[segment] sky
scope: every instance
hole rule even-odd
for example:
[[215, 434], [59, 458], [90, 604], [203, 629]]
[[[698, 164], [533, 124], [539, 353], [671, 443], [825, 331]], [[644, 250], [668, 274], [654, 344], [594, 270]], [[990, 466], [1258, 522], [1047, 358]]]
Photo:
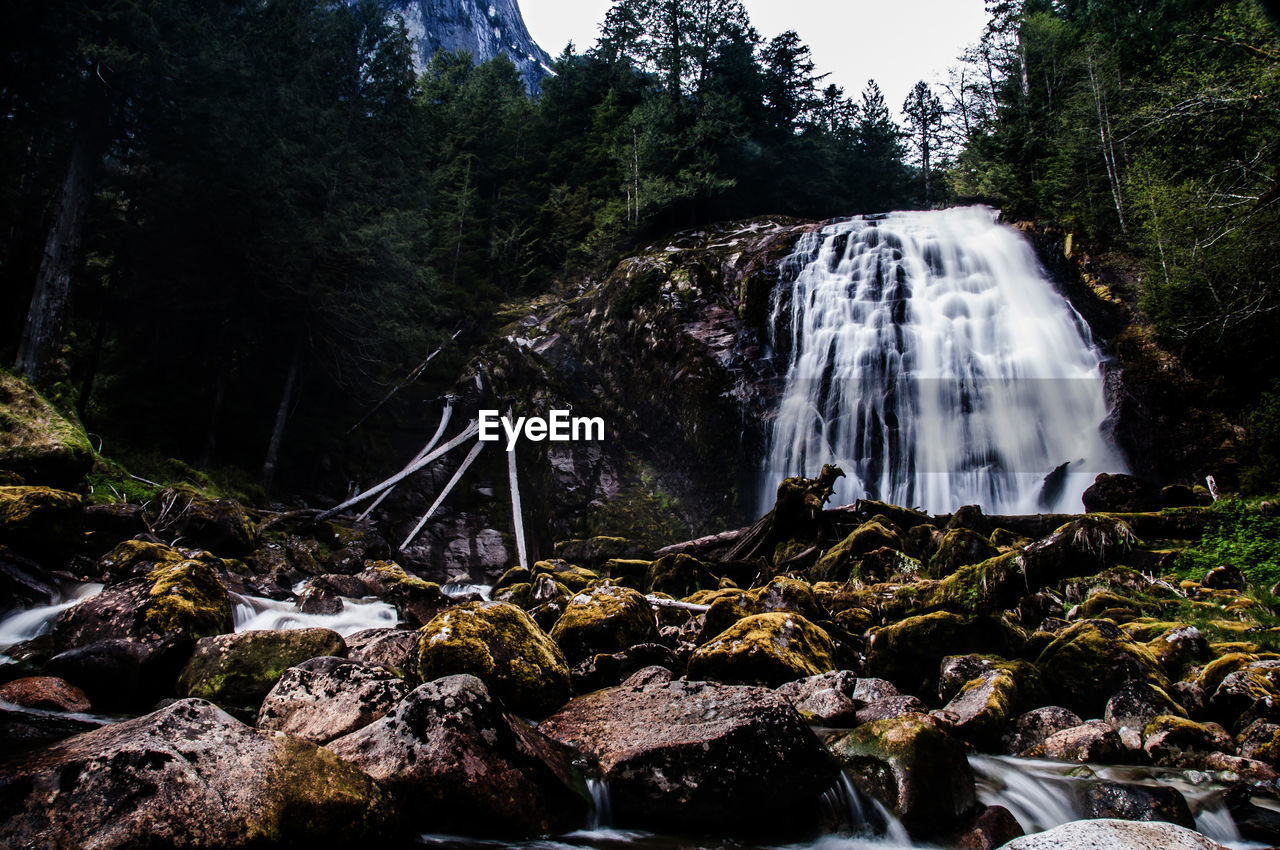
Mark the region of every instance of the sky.
[[[840, 85], [848, 96], [857, 98], [869, 78], [874, 78], [883, 90], [887, 104], [897, 114], [910, 89], [921, 79], [931, 82], [941, 79], [965, 47], [979, 39], [986, 21], [983, 0], [743, 0], [752, 22], [766, 40], [792, 28], [811, 49], [816, 72], [831, 74], [823, 83]], [[611, 0], [517, 0], [533, 39], [554, 57], [572, 40], [579, 53], [593, 46]]]

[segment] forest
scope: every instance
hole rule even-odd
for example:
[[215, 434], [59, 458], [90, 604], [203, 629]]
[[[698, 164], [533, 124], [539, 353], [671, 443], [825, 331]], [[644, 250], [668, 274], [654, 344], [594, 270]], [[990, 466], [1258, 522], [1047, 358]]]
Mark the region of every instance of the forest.
[[[897, 122], [873, 80], [857, 93], [829, 84], [794, 31], [763, 40], [740, 2], [616, 0], [591, 47], [566, 49], [534, 99], [505, 57], [474, 66], [468, 55], [439, 54], [416, 76], [407, 28], [372, 0], [130, 0], [10, 4], [2, 73], [0, 354], [112, 446], [240, 469], [269, 489], [312, 485], [333, 458], [377, 453], [397, 421], [443, 390], [503, 304], [593, 276], [657, 233], [766, 213], [818, 218], [979, 201], [1067, 233], [1090, 254], [1134, 271], [1137, 303], [1159, 339], [1210, 383], [1216, 403], [1247, 430], [1252, 487], [1265, 490], [1280, 479], [1280, 388], [1275, 345], [1280, 213], [1280, 42], [1271, 3], [1217, 0], [990, 0], [987, 30], [941, 81], [916, 85]], [[354, 427], [398, 386], [408, 388], [378, 414], [384, 430]]]

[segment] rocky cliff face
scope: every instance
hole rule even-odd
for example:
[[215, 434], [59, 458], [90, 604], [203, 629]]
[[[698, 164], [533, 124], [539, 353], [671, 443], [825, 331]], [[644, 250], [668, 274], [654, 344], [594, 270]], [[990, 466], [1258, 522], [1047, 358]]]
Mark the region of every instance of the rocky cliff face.
[[538, 93], [540, 82], [550, 71], [551, 58], [530, 36], [516, 0], [383, 0], [387, 10], [403, 16], [416, 48], [415, 61], [420, 71], [438, 50], [452, 52], [468, 50], [478, 64], [505, 53], [520, 71], [531, 94]]

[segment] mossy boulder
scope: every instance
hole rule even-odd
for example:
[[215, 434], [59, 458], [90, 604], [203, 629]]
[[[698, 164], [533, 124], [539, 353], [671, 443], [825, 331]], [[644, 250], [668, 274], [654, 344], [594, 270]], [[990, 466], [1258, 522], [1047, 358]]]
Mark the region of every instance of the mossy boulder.
[[1201, 763], [1204, 754], [1225, 751], [1232, 747], [1232, 741], [1220, 727], [1214, 728], [1194, 721], [1182, 715], [1159, 715], [1149, 720], [1142, 729], [1143, 749], [1153, 762], [1166, 766], [1191, 766]]
[[420, 627], [453, 603], [438, 584], [408, 573], [399, 565], [390, 561], [370, 561], [365, 563], [365, 568], [354, 577], [365, 584], [367, 595], [373, 595], [395, 606], [401, 619], [412, 628]]
[[1256, 721], [1280, 722], [1280, 660], [1259, 660], [1228, 674], [1211, 694], [1209, 702], [1212, 716], [1229, 729], [1240, 731]]
[[902, 537], [885, 517], [876, 517], [864, 523], [825, 553], [811, 570], [812, 581], [846, 581], [854, 574], [862, 557], [878, 549], [885, 548], [901, 551], [904, 547]]
[[646, 575], [644, 585], [647, 592], [668, 594], [675, 598], [683, 598], [704, 589], [714, 589], [718, 587], [718, 581], [706, 564], [690, 555], [681, 553], [664, 556], [651, 564]]
[[19, 378], [0, 372], [0, 470], [12, 471], [27, 484], [72, 487], [82, 480], [94, 465], [94, 454], [87, 436], [79, 426], [60, 414], [37, 392]]
[[1078, 607], [1073, 618], [1086, 619], [1110, 619], [1118, 623], [1126, 622], [1142, 615], [1141, 605], [1133, 600], [1119, 595], [1108, 590], [1101, 590], [1092, 594]]
[[642, 594], [632, 589], [610, 585], [601, 585], [584, 591], [571, 598], [564, 612], [550, 632], [550, 636], [560, 647], [571, 665], [599, 654], [610, 654], [619, 652], [637, 644], [655, 642], [658, 636], [656, 620], [652, 607]]
[[195, 545], [221, 554], [244, 555], [254, 551], [257, 537], [256, 529], [243, 507], [235, 500], [209, 497], [187, 487], [165, 489], [159, 496], [160, 516], [155, 525], [158, 533], [166, 537], [183, 538], [186, 545]]
[[947, 531], [942, 537], [936, 550], [928, 562], [928, 572], [931, 577], [939, 578], [949, 575], [962, 566], [979, 563], [1000, 554], [999, 550], [984, 536], [965, 528], [955, 528]]
[[18, 553], [37, 559], [60, 557], [70, 552], [79, 542], [82, 531], [84, 499], [77, 494], [42, 486], [0, 486], [0, 545], [8, 546]]
[[186, 699], [142, 717], [110, 725], [51, 745], [5, 767], [5, 794], [0, 795], [0, 845], [16, 847], [89, 847], [117, 850], [145, 847], [223, 848], [334, 846], [365, 846], [396, 837], [395, 819], [383, 791], [361, 770], [311, 742], [287, 736], [260, 733], [202, 700]]
[[1166, 691], [1147, 681], [1131, 680], [1123, 685], [1107, 702], [1103, 717], [1109, 723], [1118, 728], [1125, 727], [1140, 730], [1146, 727], [1156, 716], [1187, 716], [1186, 710], [1172, 698]]
[[910, 617], [875, 631], [867, 651], [867, 670], [872, 675], [888, 680], [907, 693], [922, 693], [934, 690], [933, 683], [938, 679], [941, 660], [946, 656], [961, 653], [989, 653], [1012, 658], [1019, 655], [1026, 638], [1019, 630], [998, 618], [988, 616], [968, 618], [949, 612], [940, 612]]
[[826, 632], [802, 616], [794, 613], [776, 611], [743, 618], [698, 649], [689, 660], [689, 678], [736, 684], [759, 684], [774, 687], [790, 681], [820, 674], [836, 669], [834, 644]]
[[602, 571], [616, 583], [643, 591], [647, 586], [647, 579], [653, 562], [648, 560], [615, 558], [607, 561]]
[[540, 575], [548, 575], [555, 581], [567, 587], [570, 592], [576, 592], [584, 589], [589, 585], [600, 580], [602, 576], [597, 572], [580, 567], [559, 559], [537, 561], [532, 568], [532, 575], [535, 580]]
[[1201, 688], [1206, 695], [1212, 695], [1222, 681], [1228, 675], [1247, 666], [1255, 661], [1260, 660], [1260, 656], [1256, 654], [1243, 652], [1227, 652], [1205, 665], [1196, 680], [1197, 685]]
[[186, 556], [176, 548], [154, 541], [133, 539], [120, 542], [111, 551], [99, 558], [97, 564], [101, 574], [109, 578], [121, 578], [131, 576], [140, 565], [148, 571], [156, 564], [169, 563], [185, 560]]
[[83, 600], [59, 615], [52, 632], [55, 648], [60, 652], [100, 641], [120, 639], [149, 642], [176, 635], [192, 640], [232, 632], [233, 618], [229, 593], [219, 574], [210, 564], [200, 560], [184, 559], [135, 563], [135, 570], [147, 569], [144, 574], [109, 584], [101, 593]]
[[747, 616], [775, 611], [793, 612], [815, 622], [826, 619], [826, 612], [817, 599], [811, 587], [806, 582], [778, 575], [765, 586], [749, 591], [735, 591], [731, 589], [715, 592], [701, 601], [711, 606], [704, 616], [703, 637], [702, 642], [713, 639], [739, 620]]
[[1020, 703], [1020, 692], [1018, 680], [1006, 670], [991, 669], [966, 682], [940, 712], [952, 732], [962, 739], [987, 752], [997, 752], [1001, 736]]
[[1133, 680], [1149, 682], [1162, 689], [1168, 688], [1168, 682], [1156, 657], [1143, 645], [1135, 641], [1111, 621], [1103, 620], [1085, 620], [1072, 625], [1059, 634], [1043, 651], [1037, 660], [1043, 678], [1058, 703], [1071, 709], [1084, 717], [1100, 717], [1110, 697], [1127, 682]]
[[641, 544], [623, 537], [597, 536], [585, 539], [557, 541], [553, 548], [554, 557], [574, 564], [578, 564], [593, 570], [601, 570], [610, 560], [638, 558], [646, 552], [645, 547]]
[[288, 669], [314, 657], [327, 656], [345, 657], [347, 649], [342, 637], [329, 629], [307, 628], [303, 629], [250, 631], [204, 638], [199, 641], [191, 658], [179, 678], [179, 690], [182, 695], [207, 700], [229, 710], [256, 715], [263, 700]]
[[512, 711], [539, 718], [565, 703], [570, 698], [570, 678], [568, 665], [561, 648], [522, 610], [504, 602], [471, 602], [443, 611], [420, 630], [419, 659], [421, 680], [425, 682], [453, 674], [468, 673], [484, 681], [490, 691]]
[[914, 839], [939, 835], [954, 827], [977, 809], [974, 775], [970, 769], [963, 744], [945, 732], [927, 715], [909, 713], [899, 717], [867, 723], [829, 743], [828, 747], [845, 768], [847, 774], [860, 792], [878, 801], [895, 814]]

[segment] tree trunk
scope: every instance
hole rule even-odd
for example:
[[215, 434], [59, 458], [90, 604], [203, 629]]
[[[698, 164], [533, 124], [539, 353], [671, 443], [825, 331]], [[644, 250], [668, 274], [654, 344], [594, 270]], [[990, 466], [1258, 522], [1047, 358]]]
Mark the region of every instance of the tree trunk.
[[300, 356], [301, 346], [297, 346], [293, 353], [264, 462], [261, 475], [263, 489], [269, 490], [273, 482], [278, 460], [279, 451], [295, 388]]
[[107, 106], [100, 103], [89, 108], [78, 128], [64, 179], [55, 198], [52, 219], [37, 274], [31, 301], [15, 362], [15, 371], [33, 381], [40, 378], [62, 343], [72, 273], [78, 254], [93, 183], [93, 173], [107, 143]]

